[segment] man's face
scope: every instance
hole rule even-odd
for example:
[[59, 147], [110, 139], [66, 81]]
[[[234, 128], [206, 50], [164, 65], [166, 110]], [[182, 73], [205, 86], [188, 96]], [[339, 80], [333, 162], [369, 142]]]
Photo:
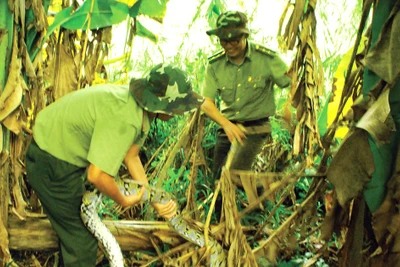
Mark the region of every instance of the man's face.
[[240, 35], [229, 39], [221, 39], [220, 37], [219, 41], [226, 53], [229, 57], [234, 58], [241, 56], [244, 54], [246, 47], [246, 39], [244, 35]]

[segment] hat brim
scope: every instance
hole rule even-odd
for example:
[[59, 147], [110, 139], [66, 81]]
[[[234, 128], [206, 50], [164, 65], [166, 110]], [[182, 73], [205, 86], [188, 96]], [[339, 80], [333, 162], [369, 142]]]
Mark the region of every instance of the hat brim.
[[219, 28], [213, 29], [206, 31], [207, 34], [211, 36], [211, 35], [215, 35], [222, 39], [228, 39], [236, 37], [242, 34], [249, 34], [249, 30], [248, 29], [244, 27], [239, 27], [241, 28]]
[[153, 86], [145, 80], [140, 83], [135, 83], [131, 81], [130, 86], [130, 91], [135, 99], [142, 108], [150, 112], [157, 113], [167, 114], [172, 116], [177, 115], [183, 115], [199, 108], [204, 101], [204, 97], [191, 90], [186, 93], [184, 97], [180, 97], [178, 96], [173, 99], [169, 97], [160, 97], [155, 95], [152, 90]]

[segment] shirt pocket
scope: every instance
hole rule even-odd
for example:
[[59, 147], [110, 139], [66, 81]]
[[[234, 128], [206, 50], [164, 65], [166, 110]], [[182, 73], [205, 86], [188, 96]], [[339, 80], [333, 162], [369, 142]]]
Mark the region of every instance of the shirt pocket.
[[259, 77], [249, 77], [248, 79], [248, 83], [247, 85], [249, 89], [254, 92], [258, 92], [268, 90], [268, 86], [267, 85], [268, 81], [267, 78], [261, 76]]
[[254, 81], [249, 83], [249, 87], [250, 87], [254, 90], [264, 90], [266, 87], [266, 82], [265, 80], [262, 80], [258, 81]]
[[236, 90], [232, 88], [228, 87], [222, 87], [220, 91], [220, 93], [222, 101], [226, 103], [226, 104], [230, 104], [234, 102], [235, 98], [235, 92]]

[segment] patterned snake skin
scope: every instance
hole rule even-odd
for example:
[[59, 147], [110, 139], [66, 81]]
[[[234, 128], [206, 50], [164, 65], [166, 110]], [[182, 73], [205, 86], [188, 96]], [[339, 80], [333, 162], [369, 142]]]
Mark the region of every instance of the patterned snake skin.
[[[124, 267], [123, 255], [119, 245], [111, 232], [102, 222], [97, 212], [97, 206], [102, 202], [102, 194], [97, 190], [89, 191], [84, 194], [81, 207], [81, 218], [88, 229], [97, 239], [103, 246], [105, 255], [109, 261], [111, 267]], [[202, 232], [190, 226], [183, 216], [178, 214], [168, 220], [168, 224], [181, 236], [187, 240], [201, 247], [205, 247], [205, 239]], [[211, 237], [209, 237], [209, 244], [211, 253], [210, 258], [210, 266], [215, 267], [222, 267], [226, 266], [226, 258], [225, 251], [219, 243]], [[171, 195], [165, 191], [150, 187], [146, 187], [146, 191], [141, 201], [147, 201], [161, 203], [166, 203], [172, 199]], [[116, 182], [122, 194], [127, 195], [138, 194], [139, 190], [142, 185], [131, 179], [118, 179]]]

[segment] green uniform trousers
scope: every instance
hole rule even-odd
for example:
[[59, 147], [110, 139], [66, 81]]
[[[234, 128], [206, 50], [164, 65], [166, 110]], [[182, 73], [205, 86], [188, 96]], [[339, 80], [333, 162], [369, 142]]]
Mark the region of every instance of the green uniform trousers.
[[27, 179], [37, 195], [54, 229], [59, 237], [63, 266], [68, 267], [94, 267], [96, 263], [97, 250], [98, 246], [97, 240], [85, 227], [80, 217], [80, 208], [82, 197], [85, 191], [85, 168], [78, 167], [56, 158], [39, 148], [33, 139], [27, 151], [26, 159]]

